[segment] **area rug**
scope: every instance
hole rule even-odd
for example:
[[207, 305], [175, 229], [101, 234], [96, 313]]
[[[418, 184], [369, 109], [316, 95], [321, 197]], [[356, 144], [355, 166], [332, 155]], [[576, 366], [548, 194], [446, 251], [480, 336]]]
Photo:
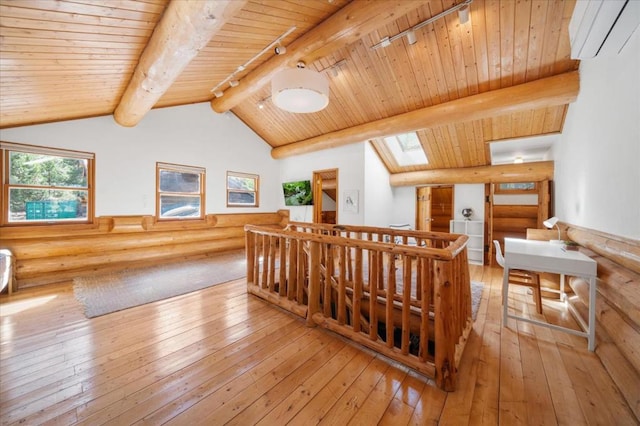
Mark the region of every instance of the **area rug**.
[[85, 315], [90, 318], [136, 306], [184, 294], [225, 282], [231, 281], [246, 276], [246, 262], [244, 250], [215, 254], [208, 258], [142, 268], [128, 269], [113, 273], [74, 278], [74, 294], [76, 298], [84, 307]]
[[471, 293], [472, 303], [471, 301], [472, 309], [472, 318], [475, 322], [482, 297], [482, 295], [484, 286], [483, 282], [471, 281]]

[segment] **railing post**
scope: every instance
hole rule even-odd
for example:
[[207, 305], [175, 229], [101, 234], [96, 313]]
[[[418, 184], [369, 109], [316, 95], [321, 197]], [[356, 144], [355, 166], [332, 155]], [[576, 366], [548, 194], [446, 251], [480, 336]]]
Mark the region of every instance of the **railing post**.
[[287, 239], [283, 237], [278, 237], [279, 245], [279, 295], [283, 297], [287, 295], [287, 282], [286, 278], [287, 268], [287, 253], [286, 251]]
[[361, 331], [361, 304], [363, 281], [363, 256], [361, 248], [355, 248], [355, 277], [352, 306], [352, 324], [353, 330], [357, 333]]
[[254, 274], [255, 252], [255, 235], [252, 231], [248, 230], [245, 233], [245, 237], [246, 257], [247, 261], [246, 265], [247, 271], [247, 283], [254, 284]]
[[310, 254], [309, 281], [308, 286], [309, 290], [308, 295], [307, 326], [312, 327], [316, 325], [312, 318], [314, 314], [320, 311], [320, 284], [321, 244], [318, 242], [310, 241]]
[[289, 248], [287, 271], [288, 276], [287, 279], [287, 299], [292, 300], [296, 297], [297, 281], [297, 253], [298, 241], [294, 239], [289, 239]]
[[452, 279], [452, 266], [450, 261], [435, 261], [434, 282], [435, 336], [435, 355], [434, 359], [435, 367], [435, 376], [436, 384], [442, 389], [446, 391], [451, 391], [455, 390], [457, 378], [457, 369], [455, 363], [455, 346], [457, 338], [455, 333], [454, 290]]

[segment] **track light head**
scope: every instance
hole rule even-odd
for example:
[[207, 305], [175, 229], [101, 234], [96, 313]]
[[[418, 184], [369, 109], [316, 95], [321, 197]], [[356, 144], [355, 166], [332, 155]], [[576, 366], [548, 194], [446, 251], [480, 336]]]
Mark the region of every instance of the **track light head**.
[[412, 30], [406, 33], [406, 35], [408, 44], [411, 45], [415, 44], [417, 41], [416, 35], [415, 31]]
[[461, 8], [458, 10], [459, 20], [460, 24], [466, 24], [469, 20], [469, 7], [470, 6], [466, 5], [465, 6]]
[[217, 90], [213, 92], [216, 98], [219, 98], [223, 96], [224, 94], [224, 92], [219, 90]]

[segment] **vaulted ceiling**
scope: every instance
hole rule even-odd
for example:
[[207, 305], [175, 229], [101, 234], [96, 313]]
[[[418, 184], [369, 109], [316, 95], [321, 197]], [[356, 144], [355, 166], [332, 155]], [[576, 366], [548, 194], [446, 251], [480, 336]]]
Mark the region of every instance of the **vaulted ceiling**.
[[[373, 49], [374, 45], [464, 1], [460, 0], [219, 0], [208, 1], [166, 0], [0, 0], [0, 128], [112, 114], [124, 125], [135, 125], [151, 107], [155, 108], [212, 101], [212, 115], [229, 109], [273, 147], [276, 158], [370, 139], [391, 173], [491, 165], [489, 142], [561, 132], [568, 105], [578, 91], [577, 62], [570, 59], [568, 25], [576, 0], [472, 0], [469, 22], [461, 24], [455, 12], [417, 29], [415, 45], [402, 36], [385, 48]], [[270, 77], [279, 69], [293, 66], [302, 59], [309, 68], [328, 73], [331, 99], [327, 108], [317, 113], [297, 114], [282, 111], [270, 101]], [[430, 162], [425, 166], [397, 166], [379, 141], [381, 137], [415, 129]], [[282, 56], [264, 48], [289, 31], [281, 43], [288, 51]], [[240, 84], [232, 89], [225, 81], [233, 72]], [[211, 89], [219, 85], [225, 96], [216, 99]]]

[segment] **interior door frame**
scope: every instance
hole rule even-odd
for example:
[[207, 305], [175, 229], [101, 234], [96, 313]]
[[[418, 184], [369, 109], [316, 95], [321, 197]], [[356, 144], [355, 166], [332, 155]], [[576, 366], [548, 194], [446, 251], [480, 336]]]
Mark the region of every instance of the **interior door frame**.
[[323, 184], [324, 176], [328, 174], [335, 174], [335, 183], [336, 197], [335, 201], [336, 207], [336, 218], [335, 222], [339, 224], [339, 181], [338, 183], [339, 172], [339, 168], [334, 168], [330, 169], [326, 169], [313, 171], [312, 180], [313, 204], [313, 223], [322, 223], [322, 212]]

